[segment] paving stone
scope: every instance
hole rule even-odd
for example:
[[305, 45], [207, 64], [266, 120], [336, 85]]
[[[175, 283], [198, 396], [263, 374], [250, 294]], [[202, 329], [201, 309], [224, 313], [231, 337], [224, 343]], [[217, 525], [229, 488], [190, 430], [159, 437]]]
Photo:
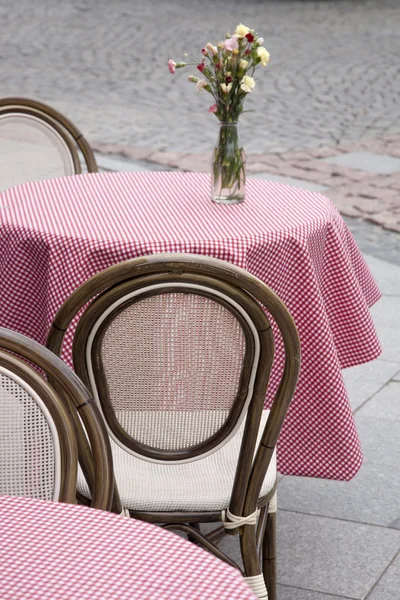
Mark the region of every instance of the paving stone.
[[101, 155], [126, 156], [126, 158], [139, 161], [144, 160], [154, 152], [154, 148], [132, 147], [119, 144], [112, 144], [102, 143], [94, 141], [90, 143], [93, 150], [99, 152]]
[[391, 527], [400, 517], [400, 507], [399, 503], [400, 489], [400, 479], [398, 475], [398, 467], [371, 463], [365, 460], [360, 470], [351, 481], [343, 482], [328, 480], [285, 476], [278, 485], [278, 505], [280, 509], [356, 522]]
[[369, 216], [369, 218], [372, 222], [382, 226], [383, 227], [390, 230], [400, 232], [400, 213], [395, 209], [390, 209]]
[[342, 215], [349, 216], [347, 217], [361, 218], [363, 215], [362, 211], [354, 206], [354, 199], [348, 196], [342, 190], [340, 186], [339, 188], [335, 188], [326, 190], [324, 194], [330, 199]]
[[377, 329], [378, 337], [382, 347], [382, 352], [379, 358], [390, 362], [398, 362], [400, 357], [399, 348], [399, 332], [397, 328], [383, 326], [379, 326]]
[[[390, 382], [378, 392], [358, 410], [358, 414], [365, 417], [371, 417], [379, 419], [387, 419], [393, 422], [396, 421], [400, 422], [400, 382], [394, 381]], [[398, 427], [399, 434], [400, 436], [400, 427]], [[399, 504], [399, 512], [400, 510], [400, 502]]]
[[277, 600], [344, 600], [342, 596], [334, 596], [330, 594], [328, 595], [302, 589], [291, 587], [279, 585], [277, 587]]
[[400, 531], [328, 518], [312, 516], [285, 511], [278, 511], [278, 582], [283, 585], [305, 588], [318, 592], [358, 599], [364, 598], [379, 577], [398, 551], [400, 546]]
[[130, 161], [114, 158], [116, 157], [105, 156], [97, 154], [96, 159], [99, 168], [102, 170], [117, 172], [128, 172], [149, 171], [150, 169], [145, 167], [141, 162], [134, 161]]
[[[371, 307], [370, 311], [375, 324], [379, 328], [389, 326], [395, 328], [400, 329], [400, 296], [384, 296], [373, 306]], [[400, 331], [399, 333], [399, 339], [400, 337]]]
[[375, 394], [397, 374], [400, 369], [400, 363], [382, 361], [378, 359], [367, 363], [349, 368], [343, 371], [343, 377], [352, 409], [353, 411], [360, 407], [365, 401], [369, 399]]
[[400, 556], [398, 556], [388, 568], [368, 598], [368, 600], [399, 600], [400, 580]]
[[193, 171], [211, 173], [211, 154], [209, 155], [187, 155], [179, 164], [179, 168], [185, 171]]
[[383, 295], [395, 295], [400, 297], [400, 267], [392, 264], [370, 255], [364, 255], [364, 258], [374, 278], [378, 285], [380, 290]]
[[308, 181], [296, 179], [275, 174], [273, 173], [263, 172], [248, 176], [251, 178], [263, 179], [284, 184], [294, 186], [302, 189], [306, 189], [313, 192], [323, 192], [327, 190], [327, 188], [323, 186], [318, 185]]
[[335, 164], [349, 168], [356, 169], [372, 173], [385, 174], [400, 172], [400, 159], [386, 155], [377, 154], [370, 152], [352, 152], [334, 157], [321, 159], [323, 161], [329, 162], [331, 164]]
[[355, 420], [359, 436], [362, 441], [362, 449], [365, 461], [373, 464], [390, 466], [398, 469], [400, 462], [400, 423], [396, 421], [392, 421], [388, 419], [380, 419], [356, 413]]
[[329, 146], [327, 147], [322, 147], [313, 149], [309, 149], [309, 153], [314, 157], [319, 159], [320, 158], [332, 157], [338, 155], [342, 154], [341, 153], [340, 149], [336, 147]]
[[[381, 199], [379, 196], [380, 194], [375, 193], [376, 188], [370, 187], [368, 191], [364, 190], [361, 198], [355, 198], [353, 201], [353, 206], [361, 212], [371, 215], [384, 212], [389, 207], [394, 204], [394, 198], [392, 193], [388, 190], [376, 190], [379, 192], [383, 192]], [[367, 194], [375, 194], [375, 196], [367, 197]]]
[[398, 529], [400, 530], [400, 517], [390, 523], [389, 527], [393, 528]]
[[159, 163], [165, 165], [177, 167], [180, 163], [182, 159], [186, 156], [185, 153], [179, 152], [153, 152], [146, 158], [154, 163]]
[[400, 173], [397, 173], [389, 175], [380, 175], [368, 176], [368, 184], [373, 187], [388, 189], [394, 190], [398, 192], [400, 189]]

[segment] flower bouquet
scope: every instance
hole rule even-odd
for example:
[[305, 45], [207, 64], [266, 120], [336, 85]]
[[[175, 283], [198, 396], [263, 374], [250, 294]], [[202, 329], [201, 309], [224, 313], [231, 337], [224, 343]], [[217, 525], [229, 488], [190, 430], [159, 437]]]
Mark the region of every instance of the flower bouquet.
[[202, 75], [202, 79], [193, 75], [188, 76], [189, 81], [195, 84], [198, 92], [205, 91], [212, 95], [215, 101], [207, 110], [220, 120], [220, 128], [218, 144], [213, 153], [212, 164], [212, 199], [217, 202], [226, 203], [236, 203], [244, 200], [246, 175], [245, 168], [245, 156], [238, 140], [237, 123], [243, 111], [244, 100], [254, 89], [256, 82], [253, 76], [258, 65], [267, 66], [270, 55], [263, 45], [263, 39], [251, 29], [240, 23], [231, 36], [228, 32], [224, 41], [220, 41], [215, 45], [208, 43], [201, 51], [203, 56], [201, 62], [189, 57], [187, 62], [176, 62], [170, 59], [168, 63], [169, 71], [174, 75], [177, 69], [195, 64]]

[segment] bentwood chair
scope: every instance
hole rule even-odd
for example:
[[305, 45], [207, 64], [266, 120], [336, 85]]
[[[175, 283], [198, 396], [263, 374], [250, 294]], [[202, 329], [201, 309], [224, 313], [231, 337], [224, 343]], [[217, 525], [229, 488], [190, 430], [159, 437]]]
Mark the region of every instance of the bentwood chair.
[[78, 152], [78, 148], [83, 157], [88, 172], [97, 172], [98, 168], [92, 151], [87, 141], [71, 121], [54, 109], [42, 103], [30, 99], [9, 97], [0, 99], [0, 191], [25, 182], [70, 175], [81, 173], [81, 164]]
[[[238, 566], [217, 547], [221, 527], [206, 536], [201, 533], [199, 523], [219, 522], [228, 534], [239, 534], [245, 577], [258, 597], [275, 600], [276, 442], [297, 381], [300, 359], [299, 338], [290, 314], [276, 295], [256, 277], [232, 265], [212, 258], [187, 254], [157, 254], [123, 262], [95, 275], [74, 292], [57, 313], [47, 341], [47, 346], [57, 354], [61, 353], [64, 334], [74, 317], [83, 308], [73, 339], [73, 360], [75, 370], [92, 392], [104, 417], [112, 443], [115, 475], [123, 506], [131, 516], [186, 532], [190, 538], [233, 566]], [[268, 314], [272, 317], [284, 344], [285, 360], [283, 375], [271, 410], [263, 410], [269, 376], [274, 354], [274, 340]], [[77, 486], [84, 496], [90, 495], [83, 480]]]
[[0, 495], [11, 495], [72, 503], [76, 503], [78, 459], [89, 485], [92, 499], [91, 506], [110, 511], [114, 497], [114, 484], [111, 449], [103, 421], [92, 401], [92, 397], [78, 378], [58, 357], [36, 342], [11, 330], [0, 328]]

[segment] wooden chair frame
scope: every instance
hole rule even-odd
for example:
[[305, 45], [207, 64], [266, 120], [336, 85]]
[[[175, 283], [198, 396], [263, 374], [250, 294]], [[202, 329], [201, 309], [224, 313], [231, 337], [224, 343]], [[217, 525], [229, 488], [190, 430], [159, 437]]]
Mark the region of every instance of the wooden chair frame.
[[[45, 391], [47, 398], [51, 398], [60, 410], [60, 414], [66, 417], [66, 421], [71, 422], [74, 441], [77, 445], [79, 462], [92, 493], [91, 507], [106, 510], [112, 510], [114, 504], [120, 505], [114, 482], [112, 458], [108, 435], [101, 417], [90, 393], [78, 378], [58, 357], [35, 341], [11, 330], [0, 328], [0, 364], [11, 364], [33, 386]], [[76, 498], [76, 472], [73, 490], [71, 480], [64, 484], [65, 494], [60, 500], [73, 503]], [[30, 367], [23, 361], [27, 361], [45, 373], [48, 381]], [[71, 440], [64, 448], [64, 464], [66, 454], [71, 448]], [[61, 425], [61, 420], [57, 416], [57, 425]]]
[[[229, 508], [230, 512], [240, 517], [247, 517], [260, 508], [258, 523], [241, 525], [226, 533], [239, 534], [245, 575], [251, 578], [260, 576], [260, 556], [262, 556], [262, 569], [270, 600], [276, 600], [276, 574], [275, 570], [276, 530], [275, 488], [266, 496], [260, 498], [260, 491], [275, 448], [281, 427], [296, 386], [300, 364], [300, 346], [297, 331], [291, 316], [282, 302], [265, 284], [245, 271], [227, 263], [203, 256], [186, 254], [160, 254], [141, 257], [112, 266], [89, 279], [68, 298], [55, 317], [47, 341], [47, 348], [60, 355], [64, 334], [73, 318], [87, 303], [91, 303], [78, 324], [73, 345], [74, 367], [85, 383], [89, 383], [82, 346], [94, 320], [113, 299], [128, 289], [139, 289], [151, 282], [169, 282], [173, 291], [177, 281], [184, 284], [207, 281], [216, 289], [222, 289], [249, 312], [256, 326], [260, 341], [260, 357], [252, 400], [247, 412], [242, 443]], [[155, 523], [162, 523], [168, 529], [178, 529], [186, 532], [190, 538], [206, 548], [233, 566], [239, 567], [216, 546], [223, 528], [216, 529], [206, 537], [200, 533], [198, 524], [202, 522], [221, 522], [221, 512], [144, 512], [130, 511], [131, 516]], [[258, 304], [263, 306], [274, 320], [282, 336], [285, 352], [285, 361], [283, 375], [264, 430], [259, 447], [253, 460], [256, 441], [269, 375], [273, 360], [273, 338], [268, 319]], [[95, 354], [100, 346], [95, 344]], [[168, 460], [166, 452], [163, 459]], [[98, 343], [102, 340], [99, 334]]]
[[0, 99], [0, 114], [15, 113], [19, 113], [37, 117], [53, 127], [62, 138], [67, 145], [72, 157], [76, 174], [81, 173], [81, 169], [79, 157], [75, 144], [76, 144], [82, 153], [87, 167], [88, 172], [98, 172], [98, 167], [92, 150], [89, 144], [83, 135], [72, 122], [63, 115], [53, 108], [41, 102], [27, 98], [15, 97], [7, 97]]

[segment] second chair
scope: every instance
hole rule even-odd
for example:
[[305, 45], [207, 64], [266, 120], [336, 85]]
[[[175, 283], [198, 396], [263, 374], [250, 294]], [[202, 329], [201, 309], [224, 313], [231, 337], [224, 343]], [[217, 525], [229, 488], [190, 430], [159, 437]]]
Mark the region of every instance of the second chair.
[[78, 457], [82, 468], [81, 480], [87, 481], [91, 492], [91, 506], [105, 510], [112, 509], [115, 492], [110, 444], [101, 418], [91, 395], [75, 374], [55, 355], [35, 341], [8, 329], [0, 327], [0, 494], [76, 503]]

